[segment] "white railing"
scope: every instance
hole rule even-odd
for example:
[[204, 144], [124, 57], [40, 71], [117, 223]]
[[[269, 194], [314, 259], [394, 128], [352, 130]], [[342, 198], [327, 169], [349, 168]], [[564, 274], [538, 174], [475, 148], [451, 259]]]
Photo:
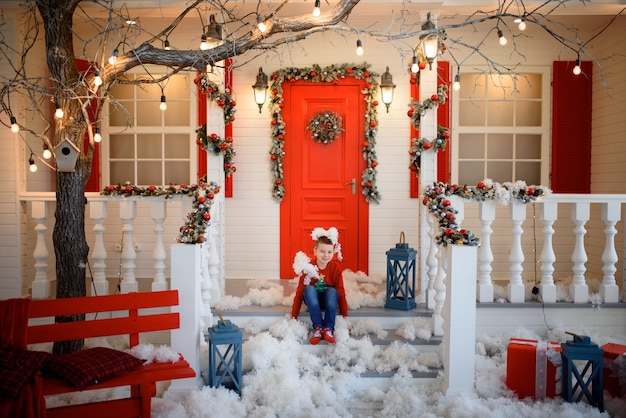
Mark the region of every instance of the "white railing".
[[[616, 303], [626, 300], [624, 273], [618, 267], [625, 254], [623, 224], [618, 225], [626, 205], [626, 195], [567, 195], [551, 194], [534, 203], [511, 202], [508, 207], [493, 201], [475, 202], [452, 196], [452, 206], [458, 210], [457, 223], [472, 232], [481, 239], [477, 254], [477, 280], [476, 301], [483, 303], [506, 301], [514, 303], [526, 303], [535, 297], [546, 303], [563, 302], [585, 304], [590, 302], [590, 296], [594, 296], [598, 303]], [[421, 249], [427, 267], [422, 274], [422, 289], [426, 289], [428, 307], [434, 311], [433, 322], [436, 334], [443, 335], [441, 312], [446, 296], [446, 268], [441, 259], [441, 247], [435, 243], [438, 225], [429, 213], [427, 222], [430, 247]], [[567, 287], [567, 297], [557, 298], [556, 275]], [[496, 282], [506, 283], [506, 294], [504, 298], [495, 298]], [[598, 291], [592, 295], [590, 291], [592, 280]]]
[[[118, 276], [117, 290], [126, 293], [139, 290], [138, 275], [151, 281], [150, 286], [152, 291], [168, 289], [168, 284], [171, 244], [175, 244], [180, 227], [186, 220], [187, 215], [191, 210], [192, 196], [175, 195], [167, 199], [163, 197], [117, 196], [104, 196], [95, 194], [88, 194], [85, 224], [87, 238], [90, 249], [87, 276], [92, 281], [91, 294], [106, 295], [115, 284], [110, 282], [112, 277]], [[21, 196], [21, 200], [30, 206], [30, 216], [33, 220], [36, 240], [32, 253], [34, 260], [34, 279], [32, 283], [32, 298], [42, 299], [51, 297], [54, 278], [54, 262], [51, 233], [54, 219], [55, 197], [53, 193], [28, 193]], [[202, 298], [206, 306], [217, 303], [225, 288], [223, 242], [223, 196], [216, 194], [211, 211], [211, 223], [206, 232], [205, 257], [203, 261]], [[145, 249], [151, 249], [151, 253], [146, 253]]]

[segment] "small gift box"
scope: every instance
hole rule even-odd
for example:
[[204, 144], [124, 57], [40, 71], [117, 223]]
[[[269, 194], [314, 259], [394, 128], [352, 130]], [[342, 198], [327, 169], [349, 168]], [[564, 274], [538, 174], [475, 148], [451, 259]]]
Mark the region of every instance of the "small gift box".
[[561, 344], [557, 342], [551, 342], [511, 338], [508, 346], [506, 368], [506, 381], [507, 387], [515, 392], [520, 399], [530, 397], [537, 399], [560, 396], [561, 392]]
[[602, 346], [603, 352], [603, 360], [604, 390], [614, 397], [626, 399], [626, 345], [622, 345], [613, 343], [608, 343]]

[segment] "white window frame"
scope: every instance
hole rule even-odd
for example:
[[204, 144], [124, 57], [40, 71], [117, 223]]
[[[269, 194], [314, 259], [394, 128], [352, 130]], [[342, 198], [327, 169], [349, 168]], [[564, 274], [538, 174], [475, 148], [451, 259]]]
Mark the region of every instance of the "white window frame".
[[[459, 95], [453, 93], [451, 99], [452, 112], [451, 117], [452, 132], [451, 139], [451, 180], [453, 184], [458, 184], [460, 171], [459, 166], [459, 134], [466, 134], [527, 133], [541, 136], [541, 165], [540, 174], [541, 184], [549, 184], [550, 162], [551, 109], [552, 105], [551, 90], [552, 75], [550, 66], [530, 66], [518, 68], [517, 74], [542, 74], [542, 86], [541, 93], [542, 97], [541, 126], [537, 127], [524, 127], [522, 131], [515, 126], [511, 127], [467, 126], [461, 127], [459, 123], [460, 115]], [[473, 66], [465, 70], [461, 68], [461, 74], [472, 74], [486, 73], [487, 69]]]
[[[107, 102], [103, 110], [102, 115], [101, 131], [103, 139], [100, 144], [101, 178], [103, 187], [110, 184], [110, 142], [108, 139], [110, 134], [130, 134], [134, 135], [143, 134], [189, 134], [189, 169], [188, 184], [193, 184], [197, 183], [198, 161], [198, 147], [196, 141], [196, 130], [198, 127], [198, 97], [197, 88], [193, 81], [195, 76], [195, 72], [188, 72], [186, 73], [178, 73], [187, 76], [190, 95], [189, 100], [189, 120], [187, 126], [171, 126], [127, 127], [109, 126], [109, 106]], [[160, 74], [164, 71], [163, 67], [153, 67], [147, 69], [154, 74]], [[145, 74], [144, 70], [135, 69], [128, 72], [130, 74]], [[168, 184], [165, 178], [165, 184], [155, 186], [164, 186]], [[167, 86], [164, 91], [167, 95]], [[149, 185], [138, 184], [144, 187]], [[134, 113], [136, 119], [137, 112]]]

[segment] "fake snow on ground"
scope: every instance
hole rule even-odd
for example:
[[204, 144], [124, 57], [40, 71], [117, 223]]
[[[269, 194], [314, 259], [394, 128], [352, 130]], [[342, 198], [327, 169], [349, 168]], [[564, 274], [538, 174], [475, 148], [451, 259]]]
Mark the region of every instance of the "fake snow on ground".
[[[441, 365], [437, 353], [419, 353], [413, 345], [398, 342], [385, 346], [375, 346], [369, 338], [383, 338], [388, 334], [373, 321], [338, 317], [335, 334], [337, 342], [314, 355], [298, 347], [307, 343], [310, 333], [309, 324], [291, 319], [289, 314], [266, 330], [253, 325], [243, 329], [248, 336], [243, 345], [243, 370], [253, 370], [243, 376], [242, 397], [225, 388], [206, 387], [182, 396], [168, 391], [164, 385], [159, 385], [159, 392], [152, 404], [152, 418], [241, 418], [370, 417], [479, 418], [496, 417], [544, 418], [609, 417], [626, 418], [626, 400], [613, 398], [605, 393], [603, 413], [585, 403], [568, 403], [559, 398], [536, 401], [531, 399], [519, 400], [505, 385], [507, 345], [511, 337], [553, 341], [566, 341], [572, 338], [565, 331], [591, 336], [593, 342], [602, 345], [608, 342], [626, 344], [626, 335], [607, 337], [598, 335], [593, 329], [562, 329], [557, 326], [540, 336], [525, 328], [516, 329], [507, 334], [492, 336], [477, 336], [475, 362], [475, 392], [451, 396], [442, 394], [442, 376], [420, 386], [411, 385], [410, 371], [424, 371]], [[283, 295], [283, 286], [271, 281], [249, 282], [249, 293], [241, 298], [224, 296], [217, 307], [224, 310], [250, 305], [269, 306], [279, 305], [290, 306], [293, 295]], [[384, 306], [385, 293], [378, 290], [385, 279], [368, 277], [361, 273], [344, 274], [349, 307]], [[408, 321], [394, 332], [406, 340], [420, 339], [427, 340], [433, 335], [430, 320], [416, 318]], [[358, 375], [368, 370], [395, 373], [390, 386], [384, 390], [376, 388], [362, 389]], [[168, 359], [168, 348], [142, 344], [131, 351], [137, 356], [146, 359]], [[206, 344], [201, 355], [203, 370], [209, 370]], [[95, 397], [116, 396], [99, 390]], [[560, 295], [568, 294], [561, 288]], [[80, 393], [83, 398], [91, 395]]]

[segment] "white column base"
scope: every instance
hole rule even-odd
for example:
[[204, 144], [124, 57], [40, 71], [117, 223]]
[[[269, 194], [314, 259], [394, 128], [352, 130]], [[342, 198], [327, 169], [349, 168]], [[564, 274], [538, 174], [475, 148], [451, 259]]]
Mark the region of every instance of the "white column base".
[[619, 287], [615, 284], [608, 285], [600, 284], [599, 288], [599, 292], [605, 304], [606, 303], [619, 303]]
[[556, 286], [553, 284], [547, 285], [539, 284], [541, 299], [544, 303], [555, 303], [556, 301]]
[[508, 284], [507, 287], [508, 294], [508, 298], [509, 302], [514, 303], [521, 303], [525, 302], [525, 289], [523, 284], [518, 284], [514, 285]]
[[481, 284], [483, 285], [478, 285], [477, 294], [477, 301], [481, 303], [490, 303], [494, 301], [494, 289], [492, 284]]
[[574, 303], [587, 303], [589, 298], [588, 291], [588, 286], [585, 284], [579, 284], [577, 285], [571, 284], [569, 288], [570, 292], [570, 296], [572, 297]]

